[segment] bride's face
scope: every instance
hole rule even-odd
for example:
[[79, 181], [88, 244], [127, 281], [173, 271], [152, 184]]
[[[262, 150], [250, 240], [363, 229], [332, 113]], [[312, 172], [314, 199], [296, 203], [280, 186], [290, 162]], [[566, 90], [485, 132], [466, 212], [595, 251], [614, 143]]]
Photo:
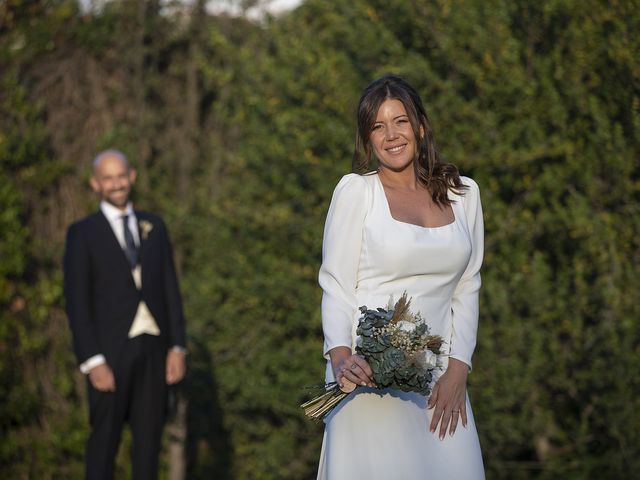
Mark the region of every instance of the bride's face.
[[416, 156], [417, 144], [413, 128], [403, 103], [396, 99], [387, 99], [379, 107], [370, 137], [370, 141], [374, 151], [382, 167], [395, 171], [402, 171], [412, 164]]

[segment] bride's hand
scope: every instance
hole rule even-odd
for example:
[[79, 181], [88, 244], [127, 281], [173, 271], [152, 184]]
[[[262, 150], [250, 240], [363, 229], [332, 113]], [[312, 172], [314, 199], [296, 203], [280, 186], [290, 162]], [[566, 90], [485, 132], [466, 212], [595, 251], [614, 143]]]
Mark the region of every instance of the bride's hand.
[[429, 409], [435, 408], [430, 426], [430, 432], [435, 433], [439, 422], [440, 423], [439, 434], [440, 440], [444, 440], [448, 427], [450, 435], [454, 435], [459, 419], [465, 428], [467, 424], [466, 401], [466, 385], [469, 367], [466, 363], [450, 357], [448, 367], [446, 371], [436, 383], [429, 399], [428, 404]]
[[357, 385], [354, 383], [350, 381], [345, 378], [341, 378], [339, 382], [340, 388], [341, 391], [345, 393], [350, 393], [355, 389]]
[[336, 382], [338, 383], [343, 391], [348, 392], [352, 391], [356, 385], [367, 386], [373, 387], [373, 373], [368, 363], [360, 356], [351, 354], [350, 350], [346, 347], [336, 347], [329, 352]]

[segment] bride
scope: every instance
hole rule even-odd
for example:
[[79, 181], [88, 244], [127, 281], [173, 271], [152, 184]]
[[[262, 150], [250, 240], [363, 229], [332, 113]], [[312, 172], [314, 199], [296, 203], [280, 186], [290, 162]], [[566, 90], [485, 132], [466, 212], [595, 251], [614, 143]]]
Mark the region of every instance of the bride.
[[[483, 219], [478, 186], [472, 179], [460, 176], [456, 167], [439, 161], [427, 115], [415, 89], [399, 76], [385, 76], [376, 80], [365, 89], [359, 103], [354, 172], [342, 178], [335, 189], [326, 220], [323, 242], [323, 259], [318, 281], [323, 290], [322, 315], [327, 382], [337, 381], [346, 392], [358, 387], [327, 416], [318, 474], [318, 480], [390, 480], [436, 479], [475, 480], [484, 478], [482, 455], [466, 387], [476, 340], [481, 265], [483, 256]], [[381, 390], [375, 388], [370, 367], [364, 359], [354, 354], [355, 333], [361, 305], [373, 308], [386, 306], [390, 297], [398, 298], [405, 290], [412, 301], [412, 311], [419, 311], [434, 333], [443, 337], [447, 354], [429, 397], [389, 389]]]

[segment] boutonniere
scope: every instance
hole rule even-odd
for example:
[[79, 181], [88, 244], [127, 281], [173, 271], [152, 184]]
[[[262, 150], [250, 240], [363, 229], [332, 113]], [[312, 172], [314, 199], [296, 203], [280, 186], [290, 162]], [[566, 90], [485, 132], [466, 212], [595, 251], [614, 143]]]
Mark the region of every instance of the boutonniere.
[[153, 229], [153, 224], [150, 222], [146, 220], [141, 220], [139, 223], [140, 230], [141, 234], [142, 241], [147, 240], [147, 239], [150, 233]]

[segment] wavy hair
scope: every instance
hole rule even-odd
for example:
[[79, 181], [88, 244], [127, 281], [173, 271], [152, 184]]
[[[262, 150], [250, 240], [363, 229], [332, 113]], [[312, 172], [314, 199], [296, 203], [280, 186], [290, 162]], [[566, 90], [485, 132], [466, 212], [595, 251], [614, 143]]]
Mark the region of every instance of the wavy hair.
[[357, 131], [352, 166], [352, 172], [363, 174], [379, 167], [379, 160], [374, 158], [374, 153], [370, 138], [379, 108], [384, 101], [394, 99], [402, 102], [406, 110], [418, 147], [413, 165], [417, 180], [431, 192], [434, 203], [440, 206], [449, 205], [451, 201], [446, 193], [450, 190], [461, 196], [467, 187], [462, 184], [458, 169], [454, 164], [441, 162], [436, 146], [431, 125], [419, 95], [415, 89], [401, 77], [393, 75], [386, 75], [375, 80], [365, 88], [359, 101], [357, 113]]

